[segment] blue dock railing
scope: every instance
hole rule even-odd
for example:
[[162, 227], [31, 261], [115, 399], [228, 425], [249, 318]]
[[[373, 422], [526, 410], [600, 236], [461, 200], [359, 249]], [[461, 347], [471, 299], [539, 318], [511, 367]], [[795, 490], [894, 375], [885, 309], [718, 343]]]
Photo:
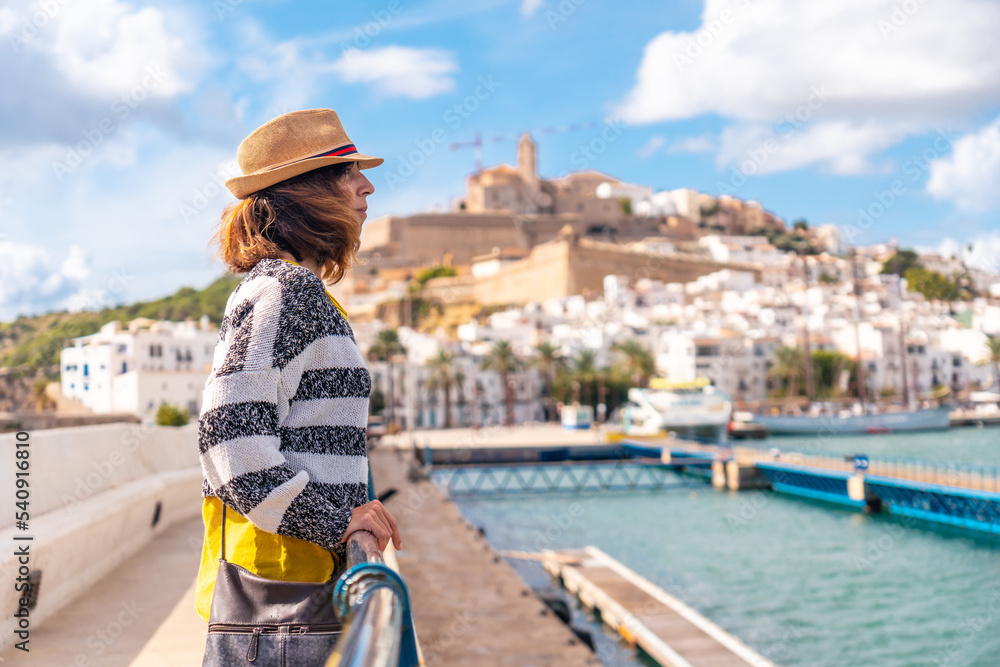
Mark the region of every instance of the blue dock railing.
[[[875, 455], [863, 457], [868, 460], [867, 475], [903, 479], [937, 485], [954, 486], [976, 490], [1000, 493], [1000, 466], [904, 457]], [[737, 445], [734, 450], [753, 450], [757, 457], [808, 466], [854, 471], [854, 455], [824, 451], [804, 453], [793, 451], [783, 451], [757, 445]]]
[[[1000, 466], [888, 456], [845, 455], [825, 452], [804, 454], [750, 446], [736, 454], [749, 461], [766, 476], [776, 491], [872, 511], [883, 511], [898, 516], [1000, 535]], [[853, 477], [854, 493], [849, 489]]]

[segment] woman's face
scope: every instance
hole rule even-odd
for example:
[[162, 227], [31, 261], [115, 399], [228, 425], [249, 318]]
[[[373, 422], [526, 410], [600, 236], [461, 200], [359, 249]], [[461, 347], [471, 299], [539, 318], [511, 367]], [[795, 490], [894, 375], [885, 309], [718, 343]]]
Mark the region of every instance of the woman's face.
[[353, 207], [358, 213], [363, 223], [367, 216], [367, 196], [374, 192], [374, 186], [361, 171], [358, 166], [355, 161], [344, 175], [341, 183], [350, 198]]

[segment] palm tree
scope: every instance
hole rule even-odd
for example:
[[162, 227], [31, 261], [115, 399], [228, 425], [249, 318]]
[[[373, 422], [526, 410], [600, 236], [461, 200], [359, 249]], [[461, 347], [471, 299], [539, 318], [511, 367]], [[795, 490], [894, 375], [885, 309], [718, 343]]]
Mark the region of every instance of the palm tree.
[[454, 357], [443, 348], [439, 348], [437, 355], [430, 359], [426, 365], [431, 370], [427, 386], [429, 391], [434, 392], [442, 389], [444, 396], [444, 428], [452, 428], [451, 415], [451, 387], [456, 384], [460, 389], [465, 377], [453, 367]]
[[[596, 365], [596, 352], [592, 350], [581, 350], [574, 359], [572, 369], [574, 381], [574, 403], [579, 403], [580, 399], [580, 386], [584, 384], [589, 386], [597, 377], [600, 372]], [[590, 397], [588, 389], [588, 400]]]
[[406, 354], [406, 348], [400, 343], [397, 329], [384, 329], [378, 332], [375, 342], [369, 347], [368, 356], [370, 360], [386, 362], [388, 366], [388, 425], [395, 424], [394, 417], [393, 364], [393, 358], [399, 355]]
[[988, 335], [986, 345], [988, 356], [978, 363], [981, 365], [992, 365], [994, 379], [1000, 392], [1000, 335]]
[[546, 398], [546, 417], [550, 418], [554, 415], [552, 394], [556, 375], [566, 370], [566, 360], [561, 354], [559, 348], [548, 342], [544, 342], [536, 347], [537, 356], [532, 363], [541, 370], [546, 382], [545, 392]]
[[481, 369], [496, 371], [499, 375], [505, 392], [504, 397], [506, 409], [506, 425], [513, 425], [513, 393], [509, 375], [519, 370], [523, 365], [508, 341], [504, 340], [498, 340], [483, 361]]
[[650, 350], [637, 341], [632, 339], [613, 344], [612, 349], [621, 354], [624, 359], [623, 365], [627, 374], [630, 378], [633, 386], [640, 387], [646, 386], [649, 380], [656, 372], [655, 360]]
[[797, 347], [781, 346], [775, 350], [775, 362], [768, 375], [788, 384], [788, 397], [795, 397], [798, 393], [797, 380], [804, 367], [802, 352]]

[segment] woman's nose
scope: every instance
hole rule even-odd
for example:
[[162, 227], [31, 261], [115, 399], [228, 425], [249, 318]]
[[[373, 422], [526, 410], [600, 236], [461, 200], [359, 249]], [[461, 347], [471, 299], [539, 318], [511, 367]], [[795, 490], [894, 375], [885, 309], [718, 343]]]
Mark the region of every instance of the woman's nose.
[[359, 191], [360, 196], [367, 196], [372, 194], [375, 190], [374, 186], [368, 178], [362, 174], [362, 178], [363, 182]]

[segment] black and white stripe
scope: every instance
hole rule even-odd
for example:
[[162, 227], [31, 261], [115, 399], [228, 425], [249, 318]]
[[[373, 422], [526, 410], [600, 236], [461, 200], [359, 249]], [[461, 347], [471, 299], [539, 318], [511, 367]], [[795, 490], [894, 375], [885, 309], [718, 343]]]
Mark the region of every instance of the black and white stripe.
[[301, 538], [337, 552], [353, 508], [367, 502], [368, 464], [365, 441], [371, 379], [346, 321], [329, 299], [320, 280], [310, 270], [273, 258], [260, 261], [236, 288], [227, 304], [211, 373], [206, 383], [199, 427], [199, 446], [204, 475], [203, 494], [218, 497], [265, 531]]

